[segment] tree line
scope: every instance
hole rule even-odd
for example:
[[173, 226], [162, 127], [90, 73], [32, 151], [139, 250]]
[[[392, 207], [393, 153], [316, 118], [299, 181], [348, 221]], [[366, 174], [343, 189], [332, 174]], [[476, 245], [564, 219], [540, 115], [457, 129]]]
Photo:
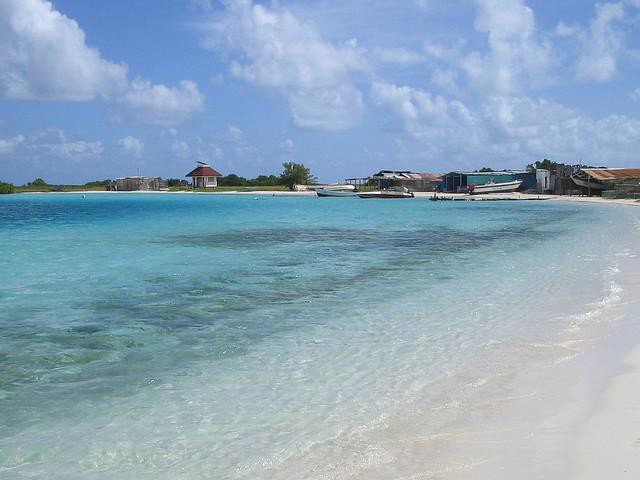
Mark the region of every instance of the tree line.
[[[283, 170], [279, 176], [273, 175], [261, 175], [251, 180], [233, 173], [219, 178], [218, 182], [218, 186], [249, 187], [285, 186], [291, 189], [297, 184], [313, 184], [317, 182], [316, 177], [312, 175], [309, 168], [300, 163], [290, 162], [286, 162], [282, 164]], [[43, 178], [38, 178], [30, 182], [26, 183], [23, 188], [33, 189], [33, 188], [51, 191], [65, 190], [66, 185], [50, 185]], [[86, 182], [82, 187], [91, 188], [102, 188], [107, 189], [113, 181], [109, 179]], [[188, 186], [188, 182], [184, 179], [170, 178], [167, 182], [168, 187], [184, 187]], [[13, 184], [0, 182], [0, 194], [16, 192]]]

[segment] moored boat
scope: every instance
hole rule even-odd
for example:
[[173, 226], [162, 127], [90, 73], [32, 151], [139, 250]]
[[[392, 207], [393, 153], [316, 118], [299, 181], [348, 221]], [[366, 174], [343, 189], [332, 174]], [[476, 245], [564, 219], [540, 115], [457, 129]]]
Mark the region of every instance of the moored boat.
[[375, 191], [357, 193], [358, 197], [363, 198], [382, 198], [380, 199], [389, 198], [414, 198], [414, 194], [404, 187], [392, 187], [392, 188]]
[[322, 197], [353, 197], [357, 196], [358, 192], [354, 185], [330, 185], [329, 186], [325, 186], [315, 189], [317, 196]]
[[495, 193], [499, 193], [512, 192], [518, 189], [523, 182], [520, 180], [516, 180], [514, 181], [497, 183], [495, 182], [489, 182], [485, 184], [477, 185], [469, 185], [469, 194], [473, 195], [478, 194]]

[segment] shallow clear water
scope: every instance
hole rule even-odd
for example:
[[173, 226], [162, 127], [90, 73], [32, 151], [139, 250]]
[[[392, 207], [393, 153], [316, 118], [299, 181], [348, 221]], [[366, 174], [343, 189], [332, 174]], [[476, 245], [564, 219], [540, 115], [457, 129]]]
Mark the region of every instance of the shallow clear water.
[[[585, 324], [607, 321], [603, 311], [620, 296], [619, 272], [625, 268], [638, 234], [636, 209], [543, 202], [446, 202], [234, 196], [89, 194], [0, 196], [0, 472], [15, 478], [292, 478], [348, 478], [392, 462], [390, 448], [377, 447], [381, 433], [410, 421], [421, 434], [438, 434], [442, 417], [425, 414], [469, 395], [484, 395], [468, 385], [481, 385], [530, 361], [558, 362], [575, 352], [565, 342], [579, 341]], [[553, 347], [540, 357], [540, 345]], [[415, 418], [429, 419], [416, 428]]]

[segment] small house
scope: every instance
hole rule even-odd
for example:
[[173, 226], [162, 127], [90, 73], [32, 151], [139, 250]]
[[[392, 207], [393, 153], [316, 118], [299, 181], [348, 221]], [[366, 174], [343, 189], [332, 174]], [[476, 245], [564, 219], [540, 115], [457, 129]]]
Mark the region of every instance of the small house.
[[198, 166], [193, 170], [184, 176], [192, 178], [192, 184], [193, 188], [214, 188], [218, 187], [217, 178], [222, 177], [222, 175], [207, 164], [202, 162], [197, 162]]

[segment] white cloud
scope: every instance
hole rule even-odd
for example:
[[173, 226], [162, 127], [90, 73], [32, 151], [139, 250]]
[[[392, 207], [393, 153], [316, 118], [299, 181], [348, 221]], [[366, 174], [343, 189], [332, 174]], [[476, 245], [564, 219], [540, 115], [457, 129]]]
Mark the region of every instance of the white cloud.
[[203, 97], [193, 82], [183, 81], [179, 87], [172, 88], [142, 80], [128, 81], [128, 66], [104, 60], [98, 50], [87, 45], [84, 32], [76, 21], [60, 13], [50, 2], [42, 0], [2, 0], [0, 6], [0, 97], [21, 100], [43, 100], [88, 101], [98, 98], [113, 100], [127, 106], [136, 120], [161, 125], [179, 123], [203, 108]]
[[204, 97], [194, 82], [183, 80], [178, 87], [173, 88], [162, 85], [155, 85], [141, 79], [136, 79], [131, 84], [130, 90], [117, 100], [130, 110], [135, 120], [144, 123], [163, 126], [168, 126], [183, 122], [195, 112], [204, 110]]
[[66, 160], [80, 160], [95, 159], [100, 157], [103, 151], [103, 146], [101, 141], [90, 141], [70, 139], [63, 130], [55, 128], [50, 128], [27, 135], [19, 135], [7, 140], [0, 140], [0, 154], [12, 154], [16, 157], [56, 158]]
[[461, 67], [468, 75], [472, 84], [481, 91], [499, 94], [510, 94], [522, 91], [526, 88], [543, 86], [549, 84], [551, 78], [550, 71], [554, 61], [550, 47], [537, 33], [533, 11], [520, 0], [476, 0], [478, 14], [475, 23], [476, 30], [488, 36], [489, 53], [485, 54], [475, 51], [462, 60]]
[[640, 88], [636, 88], [636, 89], [632, 91], [630, 95], [632, 100], [637, 103], [640, 103]]
[[449, 101], [439, 95], [434, 95], [423, 90], [406, 86], [398, 86], [386, 83], [377, 82], [373, 84], [372, 95], [377, 103], [393, 112], [401, 121], [406, 132], [412, 139], [424, 142], [424, 147], [434, 155], [437, 151], [443, 152], [448, 149], [458, 150], [462, 142], [468, 149], [479, 143], [477, 136], [481, 133], [475, 124], [477, 120], [464, 104], [458, 101]]
[[625, 16], [624, 6], [620, 3], [596, 4], [596, 15], [590, 26], [588, 32], [578, 32], [582, 47], [576, 66], [577, 78], [586, 81], [605, 82], [614, 77], [617, 72], [617, 58], [623, 47], [623, 35], [615, 26], [616, 22], [622, 21]]
[[466, 163], [477, 166], [478, 162], [495, 161], [497, 167], [520, 166], [536, 159], [547, 158], [569, 163], [582, 162], [603, 165], [630, 165], [637, 161], [635, 154], [640, 148], [640, 121], [622, 115], [612, 115], [599, 119], [594, 119], [560, 104], [541, 99], [498, 96], [489, 98], [474, 111], [460, 102], [447, 100], [424, 91], [405, 86], [378, 83], [374, 85], [373, 95], [379, 105], [388, 109], [401, 121], [407, 139], [418, 143], [416, 149], [432, 160], [440, 160], [444, 155], [458, 162], [458, 167]]
[[6, 139], [0, 139], [0, 155], [4, 155], [13, 153], [17, 147], [25, 141], [25, 136], [18, 134], [12, 138]]
[[127, 153], [135, 156], [139, 156], [143, 152], [144, 148], [144, 143], [139, 139], [135, 137], [131, 136], [126, 136], [118, 140], [118, 144], [123, 151]]
[[86, 45], [84, 33], [77, 23], [54, 9], [51, 3], [40, 0], [3, 0], [0, 4], [0, 94], [7, 98], [30, 100], [89, 100], [99, 97], [113, 97], [127, 88], [127, 67], [104, 60], [97, 50]]
[[276, 6], [271, 8], [255, 4], [248, 0], [235, 0], [227, 3], [228, 10], [224, 17], [205, 26], [206, 38], [204, 46], [225, 53], [231, 52], [240, 56], [231, 62], [231, 74], [254, 85], [275, 89], [287, 98], [291, 107], [295, 125], [304, 128], [327, 130], [337, 130], [352, 127], [359, 119], [363, 111], [361, 95], [350, 79], [350, 73], [367, 69], [363, 53], [353, 39], [339, 46], [335, 46], [323, 40], [313, 26], [300, 20], [287, 9]]

